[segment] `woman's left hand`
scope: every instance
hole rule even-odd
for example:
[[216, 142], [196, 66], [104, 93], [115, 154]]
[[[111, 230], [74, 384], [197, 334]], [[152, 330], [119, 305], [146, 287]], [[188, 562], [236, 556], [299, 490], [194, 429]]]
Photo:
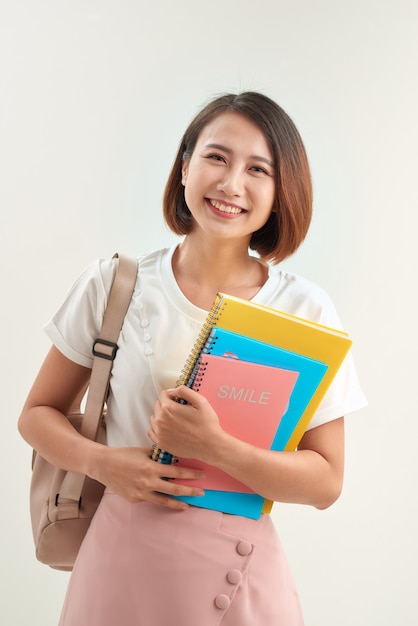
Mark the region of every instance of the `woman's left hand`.
[[[183, 385], [177, 388], [162, 391], [155, 405], [154, 412], [150, 419], [150, 426], [149, 435], [151, 439], [160, 449], [167, 450], [173, 455], [185, 458], [197, 458], [204, 461], [210, 454], [210, 450], [217, 445], [217, 442], [224, 432], [221, 427], [216, 413], [206, 399], [195, 391]], [[184, 400], [186, 404], [177, 401], [176, 399]]]

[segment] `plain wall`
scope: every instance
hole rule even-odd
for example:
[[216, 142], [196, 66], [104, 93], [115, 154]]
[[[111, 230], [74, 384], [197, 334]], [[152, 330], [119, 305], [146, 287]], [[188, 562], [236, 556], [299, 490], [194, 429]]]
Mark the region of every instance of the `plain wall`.
[[283, 265], [319, 283], [329, 292], [354, 343], [353, 351], [362, 385], [369, 401], [368, 408], [347, 418], [346, 482], [340, 500], [329, 510], [275, 504], [273, 514], [296, 578], [308, 626], [394, 626], [415, 626], [418, 622], [416, 597], [417, 565], [417, 381], [416, 286], [417, 142], [418, 10], [415, 0], [277, 0], [253, 1], [142, 0], [0, 0], [0, 88], [1, 326], [2, 330], [1, 379], [3, 406], [0, 464], [2, 504], [0, 621], [8, 626], [55, 626], [69, 576], [36, 562], [30, 529], [28, 497], [31, 449], [18, 435], [16, 424], [22, 404], [50, 343], [41, 330], [79, 273], [91, 260], [121, 251], [134, 255], [175, 242], [161, 219], [161, 199], [165, 180], [182, 132], [196, 111], [208, 98], [220, 92], [259, 89], [278, 101], [294, 119], [305, 141], [314, 176], [315, 210], [311, 231], [303, 247]]

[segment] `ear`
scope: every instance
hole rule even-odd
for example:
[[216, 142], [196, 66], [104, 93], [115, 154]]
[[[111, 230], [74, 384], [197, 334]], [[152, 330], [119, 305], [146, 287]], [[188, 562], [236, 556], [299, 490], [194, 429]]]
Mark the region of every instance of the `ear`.
[[183, 161], [182, 170], [182, 179], [181, 181], [183, 186], [185, 186], [187, 181], [187, 177], [188, 171], [189, 161], [187, 160], [188, 161]]

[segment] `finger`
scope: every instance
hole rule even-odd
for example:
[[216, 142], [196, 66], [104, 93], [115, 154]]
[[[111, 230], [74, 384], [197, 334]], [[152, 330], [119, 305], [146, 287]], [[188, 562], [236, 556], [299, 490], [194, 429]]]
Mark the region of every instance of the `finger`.
[[157, 464], [159, 477], [162, 478], [174, 480], [174, 479], [191, 480], [199, 480], [205, 478], [205, 475], [203, 471], [194, 468], [175, 465], [167, 465]]
[[195, 405], [199, 403], [201, 396], [194, 390], [184, 385], [182, 385], [174, 389], [170, 389], [166, 391], [169, 398], [175, 401], [179, 399], [184, 400], [188, 404]]
[[189, 505], [185, 502], [171, 497], [158, 492], [154, 492], [154, 493], [150, 498], [150, 502], [167, 507], [172, 509], [179, 510], [185, 510], [189, 508]]
[[151, 427], [150, 430], [148, 432], [148, 436], [154, 445], [156, 445], [156, 439], [157, 437], [155, 432]]
[[198, 497], [204, 495], [204, 490], [198, 487], [191, 487], [168, 480], [169, 481], [161, 481], [165, 484], [155, 492], [171, 496], [194, 496]]

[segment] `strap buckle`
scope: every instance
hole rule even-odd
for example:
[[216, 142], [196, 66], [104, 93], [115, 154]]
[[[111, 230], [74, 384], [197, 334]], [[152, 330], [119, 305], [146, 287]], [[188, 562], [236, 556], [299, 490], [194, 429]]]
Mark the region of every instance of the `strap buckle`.
[[[55, 499], [55, 506], [58, 507], [59, 505], [59, 501], [60, 493], [57, 493]], [[78, 506], [79, 510], [81, 507], [82, 499], [81, 495], [78, 502]]]
[[[93, 355], [104, 359], [113, 361], [115, 359], [117, 350], [118, 350], [118, 345], [114, 342], [112, 342], [99, 338], [94, 341], [92, 351]], [[98, 344], [112, 349], [111, 352], [107, 351], [103, 352], [95, 348]]]

